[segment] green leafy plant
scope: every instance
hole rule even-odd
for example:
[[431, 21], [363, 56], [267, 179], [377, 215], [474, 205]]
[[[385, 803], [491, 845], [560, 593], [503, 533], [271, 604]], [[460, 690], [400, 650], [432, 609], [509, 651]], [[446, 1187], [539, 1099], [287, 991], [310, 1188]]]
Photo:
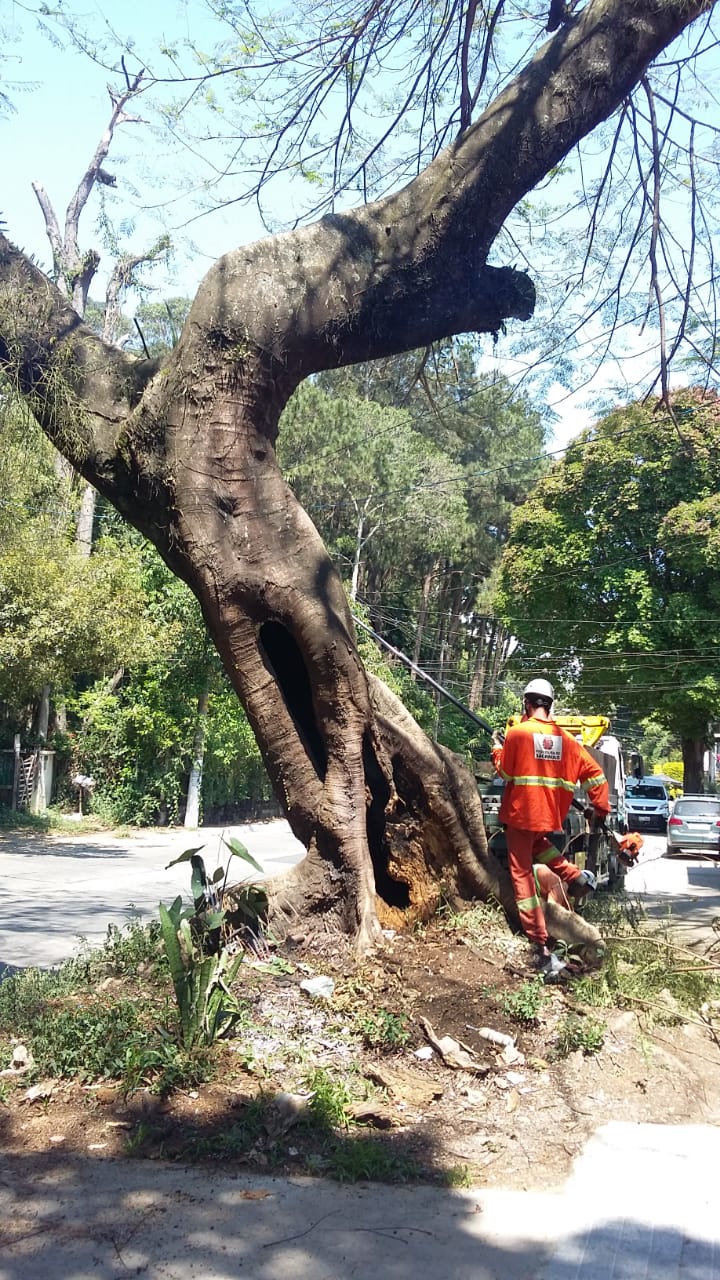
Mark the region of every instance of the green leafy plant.
[[470, 1166], [466, 1164], [451, 1166], [444, 1174], [441, 1180], [444, 1185], [451, 1188], [462, 1189], [466, 1189], [472, 1187], [473, 1183], [473, 1172]]
[[212, 1073], [212, 1067], [207, 1046], [196, 1046], [188, 1050], [177, 1044], [160, 1028], [152, 1037], [137, 1036], [128, 1045], [123, 1066], [122, 1081], [126, 1093], [131, 1093], [141, 1087], [147, 1087], [151, 1093], [163, 1096], [179, 1088], [191, 1088], [209, 1079]]
[[558, 1026], [556, 1038], [556, 1052], [559, 1057], [567, 1057], [570, 1053], [580, 1050], [587, 1056], [597, 1053], [603, 1047], [606, 1028], [604, 1021], [587, 1016], [581, 1016], [575, 1013], [567, 1013]]
[[256, 884], [242, 884], [229, 889], [228, 880], [233, 857], [240, 859], [262, 875], [262, 867], [236, 837], [224, 837], [221, 843], [230, 851], [226, 864], [219, 863], [209, 878], [200, 854], [204, 846], [189, 849], [168, 864], [168, 868], [189, 861], [191, 868], [191, 888], [196, 926], [205, 934], [205, 951], [219, 943], [220, 929], [225, 921], [229, 921], [244, 934], [244, 941], [254, 934], [257, 941], [262, 937], [262, 925], [267, 913], [268, 901], [266, 891]]
[[396, 1014], [382, 1008], [374, 1012], [365, 1014], [359, 1021], [358, 1025], [366, 1044], [371, 1047], [399, 1048], [408, 1043], [410, 1039], [410, 1033], [407, 1027], [407, 1017], [404, 1013]]
[[346, 1082], [333, 1076], [323, 1068], [319, 1068], [309, 1074], [305, 1081], [306, 1086], [312, 1093], [309, 1110], [311, 1122], [332, 1129], [347, 1127], [347, 1109], [353, 1098]]
[[240, 1006], [228, 986], [236, 976], [242, 960], [242, 953], [231, 959], [224, 948], [216, 954], [206, 954], [203, 945], [203, 936], [193, 932], [190, 924], [195, 912], [183, 908], [182, 899], [179, 895], [168, 909], [162, 902], [159, 908], [162, 936], [173, 984], [179, 1017], [181, 1043], [186, 1050], [201, 1044], [210, 1045], [221, 1035], [230, 1031], [241, 1015]]
[[382, 1182], [407, 1182], [419, 1180], [423, 1177], [424, 1170], [412, 1156], [395, 1150], [376, 1138], [345, 1138], [334, 1146], [323, 1161], [322, 1169], [316, 1171], [329, 1174], [341, 1182], [353, 1183], [362, 1180]]
[[94, 1000], [83, 1007], [57, 1008], [48, 1005], [37, 1018], [29, 1039], [37, 1069], [40, 1073], [60, 1077], [72, 1077], [85, 1081], [106, 1077], [123, 1078], [127, 1057], [128, 1047], [142, 1030], [137, 1008], [127, 1000], [107, 1004]]
[[162, 903], [159, 908], [162, 939], [170, 969], [179, 1016], [181, 1043], [185, 1049], [211, 1044], [219, 1037], [230, 1032], [241, 1016], [241, 1009], [230, 988], [242, 961], [242, 951], [232, 959], [222, 941], [223, 926], [229, 918], [240, 919], [242, 928], [255, 939], [262, 938], [262, 918], [268, 904], [265, 891], [255, 885], [241, 886], [232, 893], [232, 911], [225, 906], [230, 866], [233, 858], [239, 858], [261, 874], [262, 869], [242, 843], [234, 837], [222, 840], [230, 855], [225, 864], [219, 864], [209, 878], [200, 854], [202, 846], [187, 849], [167, 867], [188, 862], [191, 868], [192, 908], [185, 908], [179, 895], [169, 908]]
[[530, 1024], [537, 1021], [543, 1005], [548, 999], [547, 991], [544, 987], [542, 978], [538, 977], [524, 982], [515, 990], [507, 993], [502, 998], [501, 1007], [504, 1013], [522, 1023]]
[[122, 929], [113, 923], [108, 924], [106, 935], [101, 947], [92, 947], [86, 944], [80, 955], [67, 963], [74, 966], [89, 982], [105, 974], [132, 977], [151, 970], [161, 962], [162, 954], [159, 921], [144, 923], [134, 917]]

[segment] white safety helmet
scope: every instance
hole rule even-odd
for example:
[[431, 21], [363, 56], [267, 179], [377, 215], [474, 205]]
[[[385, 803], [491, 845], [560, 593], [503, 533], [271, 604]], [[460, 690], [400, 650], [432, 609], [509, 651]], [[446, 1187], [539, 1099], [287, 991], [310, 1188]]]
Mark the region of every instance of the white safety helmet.
[[541, 678], [537, 678], [530, 681], [525, 688], [523, 692], [523, 699], [533, 695], [549, 699], [551, 703], [554, 701], [554, 690], [549, 681]]

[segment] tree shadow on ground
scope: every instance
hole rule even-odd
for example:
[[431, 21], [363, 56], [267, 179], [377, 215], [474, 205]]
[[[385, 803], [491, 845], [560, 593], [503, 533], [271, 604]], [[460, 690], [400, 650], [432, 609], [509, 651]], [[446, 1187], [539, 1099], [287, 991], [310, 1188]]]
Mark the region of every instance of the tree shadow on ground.
[[455, 1191], [427, 1186], [340, 1186], [325, 1179], [292, 1179], [190, 1169], [162, 1162], [90, 1160], [53, 1153], [5, 1158], [0, 1194], [4, 1280], [35, 1280], [42, 1274], [65, 1280], [92, 1273], [101, 1280], [123, 1274], [216, 1280], [242, 1275], [258, 1280], [355, 1279], [377, 1275], [389, 1280], [420, 1280], [433, 1275], [459, 1280], [567, 1280], [581, 1276], [686, 1274], [709, 1280], [718, 1275], [709, 1234], [615, 1216], [578, 1230], [571, 1227], [573, 1204], [558, 1196], [512, 1192]]

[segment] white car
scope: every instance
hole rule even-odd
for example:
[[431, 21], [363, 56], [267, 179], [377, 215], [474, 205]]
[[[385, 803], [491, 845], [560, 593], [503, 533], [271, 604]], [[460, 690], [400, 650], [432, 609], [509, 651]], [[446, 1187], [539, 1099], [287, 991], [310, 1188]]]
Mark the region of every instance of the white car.
[[670, 798], [664, 784], [655, 781], [650, 777], [637, 780], [628, 780], [626, 792], [627, 827], [632, 830], [653, 829], [665, 832], [670, 812]]

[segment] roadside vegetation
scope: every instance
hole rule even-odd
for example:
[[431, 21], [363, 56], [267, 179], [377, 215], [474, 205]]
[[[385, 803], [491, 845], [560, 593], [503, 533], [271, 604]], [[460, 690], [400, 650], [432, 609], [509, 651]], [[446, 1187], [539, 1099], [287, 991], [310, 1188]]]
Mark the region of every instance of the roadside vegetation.
[[[486, 1109], [507, 1076], [495, 1049], [476, 1035], [484, 1024], [523, 1050], [524, 1091], [575, 1055], [582, 1062], [603, 1054], [610, 1020], [622, 1009], [637, 1015], [637, 1037], [686, 1024], [703, 1025], [712, 1039], [714, 1003], [720, 995], [717, 962], [692, 956], [673, 943], [667, 926], [648, 923], [633, 898], [600, 894], [591, 910], [609, 946], [604, 966], [549, 988], [524, 969], [522, 942], [511, 937], [500, 913], [487, 906], [443, 915], [371, 962], [307, 954], [270, 940], [263, 959], [250, 949], [207, 948], [209, 933], [219, 922], [211, 913], [200, 928], [193, 907], [185, 908], [183, 930], [178, 903], [157, 923], [110, 927], [103, 947], [86, 949], [54, 971], [25, 970], [0, 983], [0, 1103], [4, 1116], [34, 1104], [45, 1107], [49, 1118], [63, 1089], [74, 1089], [75, 1109], [90, 1122], [110, 1096], [123, 1131], [121, 1153], [248, 1164], [256, 1169], [300, 1170], [352, 1181], [359, 1179], [439, 1181], [451, 1186], [471, 1183], [478, 1170], [452, 1159], [417, 1108], [418, 1088], [427, 1100], [463, 1087], [472, 1098], [487, 1090]], [[474, 1069], [454, 1073], [428, 1045], [423, 1029], [428, 1018], [446, 1020], [458, 1043], [473, 1051]], [[300, 987], [319, 974], [329, 975], [331, 992], [320, 999]], [[415, 970], [399, 971], [399, 957], [413, 954], [422, 957]], [[167, 939], [170, 915], [178, 948]], [[421, 986], [428, 955], [434, 969]]]

